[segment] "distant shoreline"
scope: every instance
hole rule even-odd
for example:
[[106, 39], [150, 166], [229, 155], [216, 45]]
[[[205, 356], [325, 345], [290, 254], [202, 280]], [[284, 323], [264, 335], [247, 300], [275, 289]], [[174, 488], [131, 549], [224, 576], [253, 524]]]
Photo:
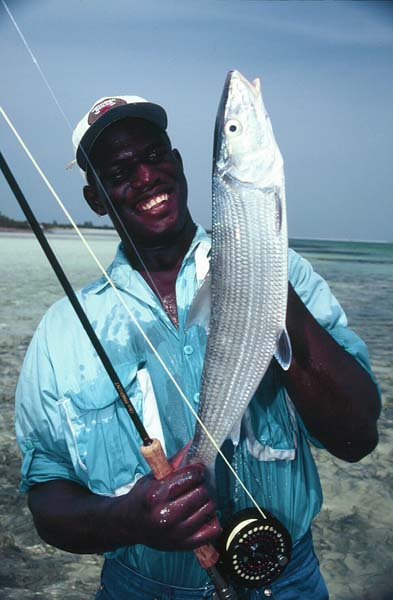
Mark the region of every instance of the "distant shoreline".
[[[26, 220], [24, 221], [13, 219], [1, 213], [0, 210], [0, 233], [32, 233], [29, 223]], [[72, 225], [67, 223], [59, 223], [55, 220], [51, 222], [41, 222], [40, 226], [43, 231], [48, 234], [58, 233], [59, 234], [64, 234], [70, 232], [74, 233], [74, 229]], [[114, 227], [108, 225], [102, 226], [96, 226], [90, 221], [84, 221], [76, 226], [84, 232], [95, 233], [107, 232], [114, 233], [115, 231]]]
[[[89, 235], [111, 235], [116, 236], [118, 235], [115, 229], [109, 227], [105, 228], [91, 227], [78, 227], [83, 233]], [[47, 235], [64, 235], [68, 234], [73, 235], [77, 235], [73, 227], [68, 227], [54, 226], [47, 228], [43, 228], [43, 232]], [[0, 233], [22, 234], [26, 234], [34, 236], [34, 234], [30, 227], [4, 227], [0, 226]]]
[[390, 240], [370, 240], [342, 238], [312, 238], [294, 237], [290, 237], [288, 241], [306, 241], [310, 242], [311, 241], [332, 242], [355, 243], [378, 244], [387, 244], [393, 245], [393, 240], [389, 241]]

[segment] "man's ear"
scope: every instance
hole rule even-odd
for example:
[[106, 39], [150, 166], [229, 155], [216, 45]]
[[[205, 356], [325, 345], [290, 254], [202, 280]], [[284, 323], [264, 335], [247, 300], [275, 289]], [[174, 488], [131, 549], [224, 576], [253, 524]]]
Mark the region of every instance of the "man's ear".
[[83, 190], [84, 197], [90, 207], [94, 212], [100, 216], [106, 215], [107, 213], [106, 207], [100, 196], [97, 191], [96, 187], [91, 185], [86, 185]]
[[180, 164], [183, 170], [183, 161], [179, 151], [177, 149], [173, 149], [172, 152], [173, 154]]

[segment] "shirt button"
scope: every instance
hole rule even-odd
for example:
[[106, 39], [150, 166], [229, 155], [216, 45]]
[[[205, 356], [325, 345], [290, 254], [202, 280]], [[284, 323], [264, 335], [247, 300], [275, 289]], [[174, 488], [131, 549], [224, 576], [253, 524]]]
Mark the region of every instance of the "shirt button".
[[194, 402], [198, 403], [200, 398], [200, 393], [196, 393], [193, 398], [194, 400]]
[[184, 348], [184, 352], [186, 355], [190, 355], [192, 354], [194, 350], [192, 346], [190, 345], [186, 345]]
[[264, 594], [266, 597], [270, 597], [272, 596], [272, 592], [271, 589], [268, 588], [264, 590]]

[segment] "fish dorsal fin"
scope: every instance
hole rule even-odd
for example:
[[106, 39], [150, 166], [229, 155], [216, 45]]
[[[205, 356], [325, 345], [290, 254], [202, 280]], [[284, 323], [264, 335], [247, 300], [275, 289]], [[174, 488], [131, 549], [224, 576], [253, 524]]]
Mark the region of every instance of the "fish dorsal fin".
[[197, 292], [189, 309], [185, 326], [186, 333], [193, 325], [198, 325], [202, 327], [209, 333], [209, 329], [211, 308], [211, 274], [209, 272]]
[[275, 358], [283, 370], [287, 371], [289, 369], [292, 359], [292, 351], [291, 344], [287, 330], [284, 328], [277, 342], [276, 349], [274, 353]]

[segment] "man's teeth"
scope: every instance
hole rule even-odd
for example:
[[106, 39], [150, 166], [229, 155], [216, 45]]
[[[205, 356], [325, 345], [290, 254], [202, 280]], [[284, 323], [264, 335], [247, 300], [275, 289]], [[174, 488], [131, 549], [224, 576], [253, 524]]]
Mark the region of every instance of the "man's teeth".
[[150, 209], [156, 205], [163, 202], [168, 200], [168, 195], [169, 194], [166, 193], [155, 196], [145, 203], [139, 205], [140, 210], [141, 210], [145, 211]]

